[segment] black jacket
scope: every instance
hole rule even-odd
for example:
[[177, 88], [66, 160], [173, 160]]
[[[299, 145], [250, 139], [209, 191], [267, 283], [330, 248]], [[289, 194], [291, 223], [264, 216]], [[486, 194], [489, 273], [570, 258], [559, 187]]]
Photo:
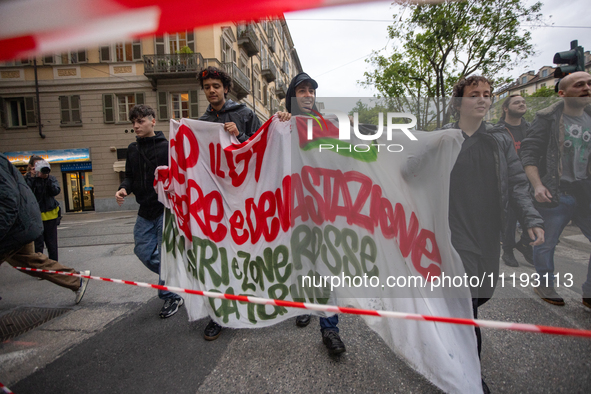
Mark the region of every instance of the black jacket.
[[136, 136], [136, 142], [132, 143], [128, 146], [124, 181], [120, 185], [119, 189], [125, 189], [127, 194], [135, 194], [136, 200], [140, 206], [138, 215], [146, 219], [151, 220], [155, 219], [163, 213], [163, 205], [158, 201], [158, 197], [153, 185], [155, 177], [154, 174], [157, 166], [168, 166], [168, 142], [164, 135], [161, 131], [156, 131], [155, 136], [141, 138]]
[[8, 160], [4, 155], [0, 154], [0, 258], [0, 262], [11, 252], [19, 249], [23, 246], [33, 241], [43, 233], [43, 226], [39, 206], [35, 197], [21, 174]]
[[261, 122], [251, 109], [247, 108], [245, 104], [239, 104], [229, 99], [227, 99], [220, 111], [216, 111], [209, 105], [204, 115], [199, 118], [199, 120], [219, 123], [234, 122], [239, 130], [239, 134], [236, 138], [241, 142], [243, 142], [250, 138], [261, 126]]
[[54, 197], [60, 193], [61, 189], [57, 180], [54, 176], [50, 175], [46, 178], [37, 177], [33, 177], [28, 173], [25, 178], [26, 182], [33, 192], [39, 205], [41, 212], [48, 212], [53, 210], [59, 206], [58, 202]]
[[[502, 229], [505, 226], [508, 208], [510, 203], [521, 223], [527, 228], [538, 227], [543, 228], [543, 219], [534, 207], [529, 194], [529, 183], [524, 171], [520, 160], [515, 151], [513, 142], [503, 127], [490, 125], [487, 122], [484, 136], [493, 149], [496, 166], [496, 170], [498, 182], [498, 189], [501, 197], [500, 206], [502, 214]], [[451, 123], [442, 127], [442, 129], [448, 129], [459, 128], [456, 123]]]
[[[559, 201], [559, 186], [560, 178], [559, 165], [562, 159], [562, 152], [560, 148], [562, 144], [559, 140], [564, 137], [564, 125], [562, 121], [562, 116], [564, 108], [564, 102], [562, 100], [538, 112], [528, 131], [528, 135], [522, 142], [520, 154], [523, 166], [534, 166], [538, 168], [540, 178], [543, 184], [550, 192], [552, 196], [551, 203], [535, 203], [541, 207], [552, 207], [557, 205]], [[585, 106], [585, 112], [591, 116], [591, 105]]]

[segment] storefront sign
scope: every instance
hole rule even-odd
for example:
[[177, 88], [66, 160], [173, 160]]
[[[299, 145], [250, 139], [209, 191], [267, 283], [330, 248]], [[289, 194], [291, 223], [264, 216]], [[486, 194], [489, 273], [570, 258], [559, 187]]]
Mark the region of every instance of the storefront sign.
[[90, 153], [88, 148], [77, 148], [75, 149], [51, 150], [26, 151], [14, 152], [4, 152], [4, 153], [12, 164], [17, 165], [24, 165], [28, 164], [29, 158], [33, 155], [39, 156], [51, 163], [60, 163], [83, 162], [90, 161]]
[[91, 171], [92, 169], [92, 162], [78, 162], [76, 163], [68, 163], [62, 164], [61, 163], [60, 168], [62, 172], [77, 171]]

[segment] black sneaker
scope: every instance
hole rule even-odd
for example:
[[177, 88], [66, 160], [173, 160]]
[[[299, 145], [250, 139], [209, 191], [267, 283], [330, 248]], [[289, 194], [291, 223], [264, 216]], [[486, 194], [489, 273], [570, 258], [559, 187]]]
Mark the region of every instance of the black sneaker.
[[539, 286], [534, 288], [535, 293], [539, 296], [545, 301], [551, 304], [559, 306], [564, 306], [565, 304], [564, 299], [560, 297], [553, 287], [547, 287]]
[[345, 352], [346, 350], [345, 346], [337, 332], [332, 330], [325, 330], [322, 334], [323, 342], [326, 347], [331, 355], [337, 355]]
[[508, 267], [517, 267], [520, 265], [519, 264], [515, 258], [515, 257], [512, 250], [505, 250], [503, 253], [502, 259]]
[[311, 315], [309, 314], [305, 314], [307, 315], [300, 315], [296, 317], [296, 326], [301, 327], [305, 327], [309, 324], [311, 320]]
[[222, 327], [218, 324], [212, 320], [210, 320], [204, 331], [204, 338], [209, 341], [212, 341], [216, 339], [220, 336], [222, 329]]
[[166, 318], [170, 317], [176, 313], [177, 313], [179, 309], [184, 303], [184, 302], [183, 298], [170, 298], [165, 300], [164, 304], [159, 314], [160, 318]]
[[515, 249], [517, 249], [524, 257], [527, 262], [533, 266], [534, 265], [533, 258], [533, 247], [530, 245], [523, 244], [521, 241], [516, 243]]
[[583, 297], [582, 300], [583, 305], [589, 308], [591, 308], [591, 298], [587, 298]]
[[490, 394], [490, 390], [486, 383], [485, 382], [483, 378], [481, 379], [482, 385], [483, 394]]

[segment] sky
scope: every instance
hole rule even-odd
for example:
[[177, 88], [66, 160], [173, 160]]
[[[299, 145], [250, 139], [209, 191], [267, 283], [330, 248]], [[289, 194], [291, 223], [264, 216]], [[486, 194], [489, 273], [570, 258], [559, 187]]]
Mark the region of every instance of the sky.
[[[380, 50], [392, 44], [387, 35], [387, 26], [391, 23], [393, 14], [400, 12], [389, 2], [374, 2], [288, 13], [284, 14], [303, 68], [319, 84], [318, 95], [325, 97], [372, 97], [378, 93], [375, 89], [360, 86], [357, 82], [364, 79], [363, 73], [371, 70], [371, 65], [365, 62], [373, 50]], [[557, 27], [531, 28], [532, 40], [536, 53], [528, 62], [517, 67], [508, 73], [514, 78], [527, 71], [532, 70], [536, 72], [544, 65], [553, 65], [552, 60], [555, 53], [570, 49], [570, 42], [575, 39], [587, 50], [591, 50], [591, 23], [585, 18], [573, 19], [573, 15], [589, 15], [591, 11], [591, 0], [542, 0], [543, 6], [541, 11], [546, 22]], [[526, 4], [534, 5], [535, 1], [527, 0]], [[576, 26], [586, 26], [589, 28], [572, 28]], [[337, 21], [333, 19], [347, 19], [347, 21]]]

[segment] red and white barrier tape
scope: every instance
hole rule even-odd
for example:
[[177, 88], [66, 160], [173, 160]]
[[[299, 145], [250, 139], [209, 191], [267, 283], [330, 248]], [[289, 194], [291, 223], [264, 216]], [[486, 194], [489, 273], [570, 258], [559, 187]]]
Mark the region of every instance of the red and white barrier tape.
[[0, 390], [5, 393], [8, 394], [14, 394], [10, 389], [5, 386], [0, 382]]
[[156, 285], [147, 283], [107, 278], [55, 271], [18, 267], [14, 267], [19, 270], [73, 276], [110, 282], [169, 291], [176, 293], [184, 293], [214, 298], [232, 300], [249, 303], [306, 309], [316, 311], [385, 317], [389, 318], [424, 321], [474, 326], [485, 328], [500, 329], [558, 335], [585, 337], [591, 338], [591, 330], [586, 330], [527, 324], [474, 319], [434, 316], [397, 312], [372, 310], [307, 303], [263, 298], [194, 290], [168, 286]]

